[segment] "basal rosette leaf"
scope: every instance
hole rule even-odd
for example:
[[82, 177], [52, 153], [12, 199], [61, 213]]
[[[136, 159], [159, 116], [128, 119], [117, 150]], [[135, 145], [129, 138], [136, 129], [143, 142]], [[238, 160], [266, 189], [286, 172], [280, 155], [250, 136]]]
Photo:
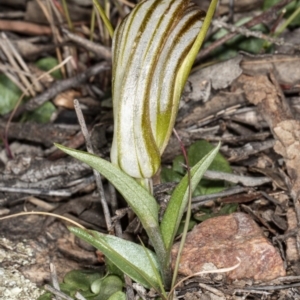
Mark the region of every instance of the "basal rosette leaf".
[[[95, 247], [101, 251], [107, 257], [121, 270], [137, 282], [149, 288], [153, 287], [158, 291], [160, 291], [160, 278], [157, 278], [157, 273], [159, 273], [159, 267], [156, 255], [151, 251], [137, 244], [114, 236], [102, 234], [96, 231], [86, 230], [74, 227], [69, 227], [69, 230], [77, 236]], [[153, 269], [154, 266], [156, 269], [156, 273]], [[150, 257], [151, 263], [149, 260]]]

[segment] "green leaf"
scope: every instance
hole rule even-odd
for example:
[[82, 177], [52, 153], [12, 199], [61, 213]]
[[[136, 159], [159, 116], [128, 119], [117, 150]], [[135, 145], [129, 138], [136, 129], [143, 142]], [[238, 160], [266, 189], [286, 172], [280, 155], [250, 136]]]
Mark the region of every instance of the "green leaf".
[[[193, 143], [188, 150], [188, 157], [191, 168], [214, 148], [211, 144], [204, 140]], [[174, 159], [172, 169], [162, 168], [161, 177], [163, 182], [179, 182], [183, 176], [181, 175], [184, 170], [183, 166], [184, 164], [184, 160], [182, 154]], [[212, 180], [202, 179], [194, 191], [193, 196], [203, 195], [215, 193], [219, 192], [225, 189], [228, 185], [225, 181], [221, 180]], [[232, 172], [230, 165], [227, 161], [222, 155], [223, 154], [218, 153], [213, 161], [207, 170], [212, 170], [230, 173]]]
[[[204, 140], [202, 140], [194, 143], [190, 146], [188, 150], [188, 154], [189, 162], [191, 166], [195, 166], [195, 165], [215, 148], [213, 145], [208, 142]], [[231, 173], [232, 171], [230, 165], [223, 155], [218, 152], [215, 156], [213, 160], [208, 169], [218, 171]]]
[[[65, 147], [61, 145], [55, 144], [59, 149], [79, 160], [87, 164], [107, 178], [116, 188], [122, 195], [134, 212], [138, 217], [147, 233], [151, 241], [159, 260], [161, 266], [165, 265], [166, 261], [169, 261], [160, 230], [158, 222], [158, 206], [154, 197], [151, 195], [132, 178], [117, 167], [105, 160], [92, 154], [85, 152]], [[164, 279], [164, 281], [167, 285], [169, 276], [167, 268], [161, 269]]]
[[[286, 12], [286, 14], [290, 15], [299, 5], [300, 4], [298, 0], [293, 0], [295, 1], [292, 1], [285, 6], [284, 9]], [[281, 1], [279, 0], [265, 0], [263, 6], [263, 10], [266, 10], [279, 3]]]
[[56, 107], [49, 101], [48, 101], [36, 109], [32, 112], [28, 112], [24, 117], [25, 121], [33, 121], [39, 123], [46, 123], [50, 121], [53, 113], [56, 111]]
[[265, 40], [253, 37], [252, 38], [248, 38], [239, 43], [238, 48], [241, 50], [251, 53], [255, 54], [259, 54], [262, 50], [263, 49], [265, 44]]
[[[207, 154], [214, 149], [213, 145], [203, 139], [202, 141], [198, 141], [191, 145], [188, 150], [188, 156], [190, 165], [193, 166]], [[227, 186], [226, 182], [219, 180], [211, 180], [203, 179], [199, 184], [195, 190], [193, 196], [203, 195], [215, 193], [219, 192], [225, 189]], [[232, 170], [228, 162], [221, 153], [218, 153], [211, 164], [208, 169], [211, 170], [219, 171], [228, 173], [232, 173]]]
[[99, 293], [96, 297], [92, 298], [95, 300], [106, 300], [110, 298], [113, 294], [117, 292], [122, 291], [123, 286], [123, 282], [122, 281], [119, 277], [114, 275], [111, 275], [106, 277], [102, 280], [100, 288]]
[[[177, 231], [183, 215], [185, 209], [187, 205], [188, 199], [188, 177], [186, 174], [174, 191], [171, 197], [161, 223], [161, 230], [166, 249], [168, 254], [169, 254]], [[210, 165], [217, 154], [220, 147], [220, 143], [217, 147], [208, 154], [191, 169], [191, 186], [193, 192], [205, 172]]]
[[105, 258], [105, 263], [106, 269], [108, 273], [108, 274], [115, 275], [120, 276], [118, 277], [123, 277], [124, 275], [124, 273], [113, 263], [106, 257]]
[[52, 294], [49, 292], [45, 292], [45, 293], [40, 296], [39, 296], [37, 300], [52, 300]]
[[72, 270], [65, 275], [64, 279], [64, 283], [68, 285], [74, 289], [75, 291], [79, 289], [83, 291], [87, 291], [89, 290], [92, 283], [96, 280], [103, 277], [103, 274], [100, 273], [93, 270]]
[[[295, 0], [296, 1], [292, 1], [286, 5], [282, 11], [285, 11], [284, 18], [289, 18], [297, 9], [300, 5], [300, 2]], [[280, 2], [280, 0], [265, 0], [263, 6], [263, 10], [266, 10], [270, 8]], [[299, 15], [295, 17], [295, 18], [289, 25], [295, 26], [300, 25], [300, 15]]]
[[280, 0], [265, 0], [263, 4], [263, 10], [266, 10], [270, 8], [278, 3], [279, 3]]
[[122, 195], [137, 215], [141, 221], [145, 228], [158, 226], [158, 206], [155, 199], [131, 177], [109, 162], [95, 155], [86, 152], [68, 148], [58, 144], [55, 144], [55, 146], [64, 152], [83, 162], [87, 164], [94, 169], [107, 178], [116, 188]]
[[[58, 61], [56, 58], [52, 57], [46, 57], [37, 61], [35, 64], [38, 68], [46, 72], [52, 69], [58, 65]], [[56, 79], [62, 79], [62, 75], [60, 69], [58, 69], [54, 71], [49, 74], [54, 77]]]
[[92, 292], [92, 293], [97, 294], [99, 294], [101, 289], [102, 281], [103, 283], [104, 278], [99, 278], [97, 279], [92, 283], [90, 287]]
[[20, 89], [5, 75], [0, 73], [0, 115], [3, 115], [11, 111], [15, 106], [22, 93]]
[[[87, 164], [107, 178], [116, 188], [122, 195], [127, 202], [138, 217], [149, 236], [154, 246], [157, 254], [164, 255], [163, 249], [158, 249], [156, 247], [160, 242], [161, 238], [159, 230], [158, 219], [158, 206], [154, 197], [151, 195], [132, 178], [117, 167], [105, 160], [95, 155], [85, 152], [65, 147], [61, 145], [55, 144], [62, 151]], [[160, 253], [157, 252], [160, 250]]]
[[108, 298], [108, 300], [126, 300], [126, 294], [120, 291], [119, 291], [115, 293]]
[[203, 195], [207, 195], [220, 192], [227, 188], [228, 188], [228, 184], [225, 181], [221, 180], [214, 180], [202, 179], [200, 183], [196, 188], [193, 194], [194, 197]]
[[[223, 60], [229, 59], [237, 55], [238, 51], [241, 50], [252, 53], [259, 53], [263, 50], [265, 45], [265, 40], [253, 37], [246, 37], [243, 35], [239, 34], [232, 38], [223, 45], [214, 50], [211, 55], [218, 58], [218, 59]], [[230, 32], [227, 30], [222, 28], [215, 33], [212, 37], [212, 40], [218, 40]], [[266, 34], [268, 33], [268, 28], [263, 24], [257, 24], [250, 29], [253, 31], [259, 31]], [[251, 20], [251, 17], [244, 17], [237, 21], [234, 25], [239, 27]]]
[[163, 183], [168, 182], [180, 182], [183, 176], [177, 172], [176, 172], [172, 169], [171, 169], [164, 167], [163, 167], [161, 171], [161, 178]]
[[238, 50], [226, 47], [221, 46], [215, 51], [213, 51], [213, 56], [222, 61], [228, 60], [237, 56], [238, 54]]
[[69, 230], [77, 236], [95, 247], [101, 251], [107, 257], [123, 272], [132, 278], [132, 279], [148, 288], [152, 287], [159, 291], [159, 283], [155, 273], [146, 253], [147, 251], [159, 274], [159, 268], [156, 256], [151, 250], [146, 250], [141, 246], [137, 244], [115, 237], [116, 236], [105, 235], [95, 231], [89, 231], [74, 227], [69, 227]]
[[183, 155], [179, 155], [173, 160], [173, 164], [172, 169], [176, 172], [180, 174], [185, 175], [185, 173], [186, 171], [184, 167], [185, 163]]
[[[155, 261], [153, 261], [151, 256], [149, 254], [146, 247], [145, 246], [142, 241], [141, 241], [143, 249], [144, 249], [145, 253], [147, 256], [148, 260], [150, 263], [152, 269], [156, 277], [158, 283], [159, 283], [161, 294], [162, 295], [167, 299], [167, 297], [162, 280], [162, 276], [161, 278], [158, 268], [157, 269]], [[168, 274], [169, 270], [169, 265], [168, 267], [168, 271], [164, 273], [167, 274]], [[169, 259], [168, 260], [169, 262]]]
[[71, 297], [75, 297], [76, 292], [79, 291], [86, 298], [95, 296], [95, 294], [90, 291], [89, 286], [88, 289], [82, 290], [72, 284], [65, 283], [61, 283], [60, 285], [59, 283], [60, 289], [61, 291], [66, 294], [70, 296]]
[[[289, 26], [299, 26], [300, 24], [300, 15], [299, 11], [300, 3], [299, 1], [293, 1], [287, 5], [286, 8], [287, 11], [285, 15], [285, 19], [286, 17], [287, 19], [292, 18], [288, 25]], [[294, 15], [293, 19], [292, 16], [292, 15]], [[276, 31], [277, 33], [277, 30]]]

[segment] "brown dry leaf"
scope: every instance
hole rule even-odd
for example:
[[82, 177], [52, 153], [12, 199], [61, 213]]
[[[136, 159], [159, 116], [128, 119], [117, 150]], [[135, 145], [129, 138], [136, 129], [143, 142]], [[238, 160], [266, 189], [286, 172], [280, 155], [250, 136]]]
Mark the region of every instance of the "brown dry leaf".
[[88, 251], [79, 246], [74, 243], [72, 239], [74, 237], [70, 236], [65, 236], [57, 240], [57, 245], [59, 252], [63, 253], [65, 256], [70, 258], [75, 261], [79, 261], [88, 265], [92, 265], [98, 263], [98, 260], [95, 254], [95, 251]]
[[274, 168], [263, 167], [265, 168], [252, 167], [251, 170], [252, 171], [258, 172], [265, 175], [267, 177], [271, 179], [272, 179], [272, 183], [275, 190], [277, 186], [279, 188], [282, 190], [287, 190], [287, 187], [278, 169], [273, 167]]
[[40, 54], [41, 53], [45, 53], [45, 52], [53, 50], [55, 47], [55, 45], [49, 43], [45, 44], [45, 42], [44, 42], [40, 44], [33, 43], [27, 40], [23, 40], [19, 39], [21, 40], [13, 40], [12, 42], [22, 57], [23, 57], [29, 60], [34, 61], [38, 59]]
[[30, 64], [28, 66], [31, 72], [36, 78], [40, 78], [39, 81], [41, 84], [47, 88], [54, 82], [54, 78], [51, 75], [35, 66], [36, 65]]
[[53, 103], [57, 106], [63, 107], [69, 109], [74, 109], [74, 102], [73, 104], [74, 99], [75, 99], [81, 96], [81, 93], [77, 91], [72, 89], [65, 92], [63, 92], [57, 95], [53, 101]]

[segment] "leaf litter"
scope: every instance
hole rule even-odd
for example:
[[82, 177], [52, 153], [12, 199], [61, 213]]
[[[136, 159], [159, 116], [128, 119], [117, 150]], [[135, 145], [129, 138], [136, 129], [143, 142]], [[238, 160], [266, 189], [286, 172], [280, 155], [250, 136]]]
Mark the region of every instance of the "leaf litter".
[[[284, 269], [280, 269], [277, 278], [243, 276], [236, 282], [230, 282], [229, 277], [214, 275], [191, 279], [179, 288], [179, 294], [188, 299], [202, 299], [206, 296], [211, 298], [219, 292], [218, 299], [233, 299], [234, 295], [243, 296], [250, 295], [251, 299], [272, 299], [297, 298], [300, 293], [296, 286], [300, 281], [300, 271], [298, 242], [299, 238], [298, 221], [300, 217], [299, 199], [300, 195], [299, 121], [297, 117], [300, 109], [300, 60], [297, 50], [299, 39], [293, 37], [300, 29], [293, 30], [286, 29], [283, 39], [294, 46], [275, 46], [279, 53], [263, 54], [263, 48], [257, 53], [241, 53], [233, 59], [211, 65], [193, 72], [183, 94], [181, 109], [178, 115], [176, 127], [186, 147], [202, 139], [214, 144], [218, 141], [222, 142], [221, 152], [230, 163], [233, 173], [226, 175], [230, 183], [235, 177], [234, 186], [223, 192], [207, 195], [208, 201], [195, 205], [193, 213], [216, 216], [227, 203], [238, 203], [237, 214], [247, 213], [250, 222], [256, 222], [263, 233], [260, 238], [275, 251], [271, 258], [282, 256]], [[71, 217], [91, 229], [106, 232], [102, 211], [95, 190], [95, 185], [91, 170], [86, 166], [61, 154], [57, 161], [52, 142], [65, 142], [65, 146], [85, 147], [72, 105], [67, 104], [75, 97], [79, 99], [90, 129], [96, 126], [99, 130], [93, 131], [92, 139], [97, 141], [96, 150], [101, 157], [109, 156], [112, 128], [112, 117], [110, 105], [102, 105], [102, 101], [109, 104], [110, 46], [100, 33], [95, 33], [93, 41], [88, 41], [90, 31], [82, 24], [80, 38], [76, 40], [77, 32], [70, 33], [66, 25], [56, 43], [67, 56], [76, 48], [79, 64], [74, 68], [70, 62], [62, 71], [63, 81], [51, 78], [49, 82], [33, 90], [26, 103], [22, 102], [7, 132], [8, 113], [13, 108], [20, 95], [20, 87], [15, 86], [7, 91], [9, 77], [24, 84], [23, 89], [28, 88], [28, 82], [21, 76], [27, 70], [23, 63], [18, 71], [10, 59], [1, 52], [0, 59], [2, 92], [0, 96], [0, 134], [4, 139], [1, 145], [1, 180], [0, 185], [1, 215], [27, 210], [45, 210]], [[94, 249], [81, 241], [74, 243], [63, 223], [55, 219], [35, 216], [20, 218], [0, 223], [2, 235], [17, 243], [25, 238], [34, 249], [33, 253], [37, 261], [34, 266], [13, 265], [13, 261], [1, 260], [1, 267], [8, 271], [13, 266], [33, 281], [41, 285], [50, 280], [49, 261], [57, 266], [60, 281], [69, 270], [90, 266], [94, 267], [98, 264]], [[11, 28], [0, 22], [0, 30], [5, 31], [6, 35], [32, 73], [29, 79], [33, 81], [40, 75], [32, 65], [46, 53], [52, 58], [56, 56], [49, 24], [36, 1], [30, 1], [21, 8], [12, 2], [11, 6], [4, 6]], [[136, 242], [138, 232], [142, 237], [144, 233], [128, 209], [124, 226], [124, 236]], [[163, 156], [163, 164], [168, 167], [180, 152], [178, 141], [173, 137]], [[86, 22], [90, 18], [91, 6], [84, 7], [74, 3], [77, 12], [70, 11], [73, 22]], [[236, 18], [246, 10], [246, 1], [238, 1], [233, 10], [222, 3], [219, 14], [230, 13]], [[56, 105], [42, 117], [44, 124], [40, 124], [41, 119], [32, 114], [25, 122], [24, 116], [46, 102]], [[212, 227], [221, 234], [232, 234], [234, 230], [226, 228], [221, 221]], [[161, 184], [160, 198], [167, 202], [169, 186]], [[267, 23], [271, 24], [271, 13], [261, 12]], [[215, 170], [214, 179], [224, 180], [224, 174]], [[20, 20], [9, 19], [12, 12], [20, 12]], [[250, 186], [244, 178], [252, 179], [255, 184]], [[252, 263], [256, 268], [262, 261], [258, 259]], [[129, 12], [129, 7], [123, 5], [124, 12]], [[119, 202], [119, 209], [123, 208], [125, 203]], [[251, 9], [259, 10], [259, 6], [253, 5]], [[33, 194], [40, 201], [32, 201]], [[225, 251], [220, 241], [218, 248]], [[212, 179], [212, 174], [208, 172], [206, 177]], [[217, 53], [210, 58], [218, 59]], [[209, 222], [220, 219], [210, 218]]]

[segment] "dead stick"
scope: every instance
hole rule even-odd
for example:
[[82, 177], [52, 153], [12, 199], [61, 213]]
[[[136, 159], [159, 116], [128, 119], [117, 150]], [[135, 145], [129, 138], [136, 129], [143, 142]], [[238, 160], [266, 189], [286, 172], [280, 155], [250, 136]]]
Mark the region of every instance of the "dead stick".
[[[290, 0], [284, 0], [279, 3], [270, 8], [270, 9], [255, 17], [251, 20], [244, 24], [243, 27], [248, 28], [250, 28], [258, 24], [263, 23], [267, 23], [274, 19], [274, 14], [276, 17], [276, 13], [282, 8], [290, 2]], [[237, 33], [228, 33], [227, 35], [211, 44], [211, 45], [204, 49], [197, 55], [196, 62], [198, 62], [202, 59], [206, 57], [213, 51], [218, 47], [222, 45], [229, 40], [234, 37]]]
[[[108, 232], [112, 230], [112, 223], [110, 213], [106, 199], [100, 174], [95, 170], [93, 170], [97, 187], [99, 192], [101, 204], [102, 204], [104, 214], [107, 228]], [[85, 138], [87, 151], [92, 154], [94, 154], [94, 152], [92, 144], [89, 133], [87, 129], [83, 114], [78, 101], [76, 98], [74, 101], [74, 106], [77, 116], [84, 138]]]
[[50, 27], [39, 24], [37, 24], [29, 22], [20, 21], [4, 20], [0, 20], [0, 30], [3, 31], [7, 31], [20, 32], [23, 34], [34, 35], [51, 35], [52, 33]]
[[63, 299], [68, 300], [72, 300], [74, 299], [70, 297], [64, 293], [58, 290], [47, 284], [44, 287], [45, 290], [48, 291], [54, 295], [61, 297]]
[[[97, 186], [100, 196], [101, 203], [102, 205], [108, 231], [113, 231], [111, 218], [104, 191], [102, 183], [100, 174], [95, 170], [93, 170]], [[84, 119], [78, 100], [74, 99], [74, 106], [80, 126], [84, 137], [85, 137], [87, 150], [90, 153], [94, 154], [93, 148], [90, 137]], [[134, 294], [132, 288], [132, 282], [130, 278], [126, 275], [124, 275], [125, 280], [128, 299], [134, 299]], [[116, 225], [117, 236], [121, 238], [122, 236], [122, 231], [119, 221]], [[116, 208], [116, 197], [114, 187], [110, 184], [110, 191], [112, 196], [115, 197], [114, 202], [115, 210]]]
[[[50, 263], [50, 267], [51, 279], [53, 287], [54, 288], [59, 291], [60, 291], [60, 288], [57, 275], [56, 269], [54, 264]], [[62, 298], [60, 296], [56, 295], [56, 300], [61, 300]]]
[[28, 111], [32, 111], [39, 107], [47, 101], [54, 97], [58, 94], [67, 90], [71, 88], [76, 88], [80, 85], [85, 82], [91, 77], [110, 69], [110, 65], [105, 62], [101, 62], [91, 67], [85, 71], [71, 78], [60, 80], [55, 81], [49, 88], [40, 94], [35, 97], [30, 99], [27, 103], [19, 106], [14, 115], [14, 119], [15, 118], [19, 117], [23, 112]]

